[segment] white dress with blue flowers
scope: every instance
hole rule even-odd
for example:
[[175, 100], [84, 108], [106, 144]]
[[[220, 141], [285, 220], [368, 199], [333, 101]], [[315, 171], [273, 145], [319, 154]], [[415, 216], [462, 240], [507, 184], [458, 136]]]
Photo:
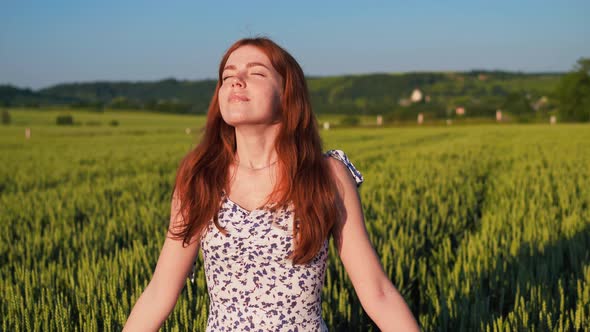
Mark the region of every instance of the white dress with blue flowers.
[[[309, 263], [302, 265], [295, 265], [287, 258], [292, 251], [293, 211], [292, 205], [280, 208], [273, 214], [265, 207], [249, 211], [232, 201], [223, 193], [218, 219], [221, 226], [229, 233], [224, 236], [211, 221], [201, 240], [201, 248], [203, 256], [207, 287], [210, 301], [206, 332], [230, 331], [329, 331], [322, 318], [321, 297], [328, 253], [328, 239], [326, 239], [320, 251]], [[351, 172], [358, 186], [364, 181], [362, 174], [356, 169], [342, 150], [330, 150], [325, 154], [343, 162]], [[194, 269], [190, 280], [194, 280]]]

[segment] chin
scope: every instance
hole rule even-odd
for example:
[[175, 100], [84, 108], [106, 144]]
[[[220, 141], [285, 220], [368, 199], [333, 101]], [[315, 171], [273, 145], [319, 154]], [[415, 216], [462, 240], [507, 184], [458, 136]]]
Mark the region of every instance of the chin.
[[222, 117], [222, 118], [228, 125], [235, 126], [248, 121], [249, 120], [247, 116], [246, 117], [246, 112], [241, 111], [237, 111], [233, 110], [235, 111], [226, 111], [221, 113]]
[[247, 126], [258, 125], [256, 126], [263, 125], [269, 125], [269, 126], [273, 124], [271, 120], [272, 119], [264, 118], [253, 118], [241, 116], [230, 116], [226, 117], [223, 117], [224, 122], [225, 122], [229, 125], [234, 127]]
[[277, 121], [273, 121], [273, 114], [267, 114], [267, 112], [260, 112], [256, 113], [254, 110], [249, 107], [231, 107], [234, 106], [239, 106], [237, 105], [229, 105], [220, 112], [224, 122], [231, 126], [235, 127], [243, 125], [265, 125], [263, 124], [271, 125]]

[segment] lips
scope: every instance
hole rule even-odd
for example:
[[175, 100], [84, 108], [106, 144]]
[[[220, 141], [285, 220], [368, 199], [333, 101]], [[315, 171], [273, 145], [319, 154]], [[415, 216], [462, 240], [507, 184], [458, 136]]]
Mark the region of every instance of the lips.
[[250, 99], [245, 96], [236, 94], [232, 94], [229, 96], [229, 100], [230, 102], [234, 101], [238, 102], [243, 102], [250, 101], [248, 100]]

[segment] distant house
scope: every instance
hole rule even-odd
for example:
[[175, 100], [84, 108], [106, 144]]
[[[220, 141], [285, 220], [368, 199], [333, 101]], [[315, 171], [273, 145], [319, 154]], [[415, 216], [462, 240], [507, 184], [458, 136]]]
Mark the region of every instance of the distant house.
[[410, 100], [414, 103], [416, 103], [422, 101], [423, 96], [422, 92], [418, 89], [414, 89], [411, 95]]

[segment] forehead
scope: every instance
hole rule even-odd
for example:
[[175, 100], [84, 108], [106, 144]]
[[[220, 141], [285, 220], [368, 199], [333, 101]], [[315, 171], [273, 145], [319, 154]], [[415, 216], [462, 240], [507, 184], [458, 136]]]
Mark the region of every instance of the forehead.
[[244, 45], [233, 51], [228, 58], [225, 66], [232, 65], [238, 65], [236, 66], [244, 65], [251, 62], [258, 62], [266, 65], [270, 68], [272, 68], [270, 61], [264, 52], [258, 48], [254, 46], [248, 45]]

